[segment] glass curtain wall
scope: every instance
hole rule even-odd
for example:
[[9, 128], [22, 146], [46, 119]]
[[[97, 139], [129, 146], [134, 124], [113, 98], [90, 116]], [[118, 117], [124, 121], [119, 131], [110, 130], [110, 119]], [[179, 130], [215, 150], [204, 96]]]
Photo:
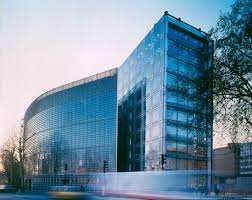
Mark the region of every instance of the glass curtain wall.
[[118, 71], [118, 154], [118, 171], [142, 171], [151, 168], [158, 167], [158, 154], [160, 154], [162, 141], [163, 108], [164, 72], [164, 43], [164, 28], [163, 17], [147, 35], [121, 66]]
[[[74, 179], [69, 180], [68, 185], [74, 184], [78, 184], [78, 174], [94, 172], [103, 172], [103, 164], [104, 160], [108, 161], [108, 171], [112, 172], [116, 171], [116, 138], [117, 134], [116, 121], [116, 117], [117, 109], [116, 105], [117, 99], [117, 70], [111, 70], [106, 77], [81, 84], [77, 82], [71, 83], [70, 89], [67, 85], [61, 87], [61, 91], [50, 94], [46, 93], [45, 97], [35, 100], [28, 109], [25, 115], [25, 151], [28, 158], [27, 165], [28, 177], [34, 177], [32, 184], [41, 184], [40, 186], [47, 187], [51, 185], [63, 185], [63, 178], [57, 182], [49, 181], [48, 177], [54, 177], [64, 175], [65, 171], [65, 165], [67, 165], [67, 171], [68, 176], [75, 175]], [[42, 180], [47, 181], [48, 184], [43, 184]]]
[[[193, 170], [198, 169], [207, 170], [211, 170], [212, 130], [212, 90], [210, 86], [208, 91], [199, 91], [196, 82], [203, 70], [211, 67], [212, 51], [212, 43], [208, 36], [197, 29], [169, 15], [164, 15], [127, 59], [119, 69], [118, 80], [118, 171], [162, 170], [161, 159], [163, 153], [167, 163], [163, 166], [165, 170]], [[206, 183], [205, 179], [202, 182]]]
[[168, 156], [168, 162], [166, 166], [167, 169], [207, 169], [208, 151], [208, 138], [211, 133], [211, 120], [212, 106], [208, 98], [211, 98], [211, 91], [205, 91], [199, 95], [195, 81], [202, 71], [198, 68], [209, 66], [209, 57], [204, 54], [210, 55], [208, 41], [198, 37], [187, 31], [169, 22], [168, 35], [168, 53], [166, 71], [166, 133], [165, 137], [166, 145], [166, 152]]
[[[167, 162], [164, 166], [165, 170], [203, 170], [207, 171], [211, 170], [212, 132], [212, 88], [203, 91], [199, 89], [197, 83], [205, 69], [211, 67], [212, 44], [207, 37], [201, 37], [169, 21], [168, 26], [166, 77], [165, 83], [166, 87], [165, 100], [166, 104], [165, 109], [165, 129], [164, 152]], [[194, 182], [200, 187], [205, 188], [207, 183], [207, 176], [199, 176], [198, 180], [193, 180], [189, 181], [190, 184]]]

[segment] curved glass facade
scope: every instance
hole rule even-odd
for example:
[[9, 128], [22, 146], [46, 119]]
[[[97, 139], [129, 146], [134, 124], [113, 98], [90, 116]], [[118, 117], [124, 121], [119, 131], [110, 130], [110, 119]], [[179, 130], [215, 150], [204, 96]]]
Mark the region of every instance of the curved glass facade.
[[[109, 71], [59, 87], [40, 96], [30, 105], [25, 114], [24, 122], [25, 134], [25, 151], [28, 157], [28, 175], [40, 177], [51, 177], [54, 175], [63, 175], [65, 172], [65, 165], [67, 165], [67, 174], [77, 174], [91, 172], [103, 172], [103, 163], [105, 159], [108, 163], [108, 167], [107, 171], [116, 171], [116, 145], [117, 129], [116, 124], [117, 102], [117, 68]], [[59, 183], [53, 183], [55, 180], [43, 185], [52, 185], [63, 184], [63, 180], [57, 180]], [[74, 183], [80, 180], [73, 180]], [[68, 184], [71, 184], [71, 179]]]

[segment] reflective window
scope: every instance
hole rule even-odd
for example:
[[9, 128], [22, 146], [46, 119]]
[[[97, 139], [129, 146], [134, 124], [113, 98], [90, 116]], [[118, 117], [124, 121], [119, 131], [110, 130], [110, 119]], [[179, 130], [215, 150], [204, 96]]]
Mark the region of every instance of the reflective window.
[[172, 87], [176, 87], [177, 85], [177, 77], [175, 75], [171, 74], [168, 73], [167, 76], [167, 85]]
[[161, 77], [160, 76], [156, 76], [156, 78], [155, 76], [152, 82], [152, 87], [153, 91], [154, 91], [160, 88], [161, 82]]
[[183, 143], [177, 143], [177, 151], [183, 153], [187, 153], [187, 145]]
[[168, 94], [167, 92], [167, 102], [170, 103], [175, 103], [176, 105], [177, 101], [177, 93], [173, 92], [169, 92]]
[[161, 100], [161, 96], [160, 92], [155, 93], [152, 97], [152, 104], [153, 108], [158, 105], [159, 105]]
[[176, 159], [172, 158], [167, 158], [167, 169], [170, 170], [175, 170], [176, 168]]
[[178, 121], [185, 123], [187, 122], [187, 113], [179, 111], [178, 112]]
[[154, 123], [158, 121], [160, 121], [161, 118], [160, 113], [161, 115], [160, 107], [156, 108], [154, 111], [153, 109], [152, 122]]
[[172, 57], [168, 57], [168, 69], [173, 71], [177, 72], [177, 59]]
[[176, 139], [176, 136], [177, 130], [176, 126], [168, 125], [166, 127], [166, 132], [168, 136]]
[[187, 168], [187, 160], [182, 159], [178, 159], [177, 162], [177, 169], [180, 170], [186, 170]]
[[152, 139], [154, 139], [158, 137], [160, 137], [161, 130], [160, 129], [160, 124], [155, 124], [152, 128]]
[[[103, 159], [108, 161], [108, 171], [116, 171], [116, 120], [117, 74], [111, 74], [111, 76], [99, 79], [50, 94], [33, 102], [26, 112], [24, 125], [27, 140], [25, 144], [26, 151], [28, 158], [27, 163], [28, 170], [34, 175], [42, 175], [46, 178], [50, 175], [58, 175], [64, 173], [64, 167], [66, 163], [70, 172], [74, 173], [102, 172]], [[52, 178], [51, 182], [53, 183], [57, 180]]]
[[181, 140], [187, 140], [187, 129], [185, 128], [178, 127], [178, 138]]
[[174, 141], [169, 141], [167, 144], [167, 150], [173, 152], [175, 152], [177, 150], [176, 147], [176, 142]]
[[151, 116], [152, 112], [150, 111], [146, 113], [146, 125], [149, 125], [151, 121]]
[[167, 119], [172, 120], [177, 120], [177, 110], [169, 108], [167, 110]]

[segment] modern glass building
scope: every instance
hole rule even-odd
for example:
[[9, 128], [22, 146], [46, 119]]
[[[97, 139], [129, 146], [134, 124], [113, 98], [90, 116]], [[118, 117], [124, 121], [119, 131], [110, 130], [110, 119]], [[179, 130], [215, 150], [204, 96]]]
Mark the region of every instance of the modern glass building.
[[[165, 12], [164, 16], [155, 24], [153, 28], [130, 55], [120, 67], [118, 71], [118, 171], [130, 171], [159, 170], [163, 168], [166, 170], [208, 170], [209, 176], [211, 171], [212, 143], [212, 91], [211, 87], [204, 91], [198, 89], [197, 83], [203, 69], [211, 69], [212, 63], [213, 43], [207, 34], [176, 18]], [[202, 177], [202, 183], [206, 184], [207, 177]], [[162, 167], [162, 154], [166, 162]]]
[[40, 96], [31, 104], [26, 113], [24, 121], [25, 133], [25, 147], [30, 159], [29, 171], [33, 175], [50, 177], [49, 183], [55, 184], [63, 181], [53, 175], [64, 175], [64, 165], [68, 164], [68, 173], [75, 174], [70, 182], [79, 184], [78, 176], [83, 178], [82, 175], [89, 172], [103, 172], [103, 161], [108, 161], [108, 172], [122, 172], [162, 170], [202, 170], [207, 171], [208, 176], [201, 172], [195, 180], [187, 180], [191, 188], [193, 184], [203, 188], [210, 186], [212, 163], [212, 96], [211, 77], [203, 79], [209, 83], [206, 91], [200, 88], [198, 83], [203, 71], [212, 67], [213, 42], [207, 34], [196, 28], [172, 16], [165, 12], [164, 16], [155, 24], [153, 28], [119, 68], [86, 78], [54, 89]]
[[113, 69], [108, 71], [74, 82], [59, 87], [51, 90], [43, 94], [31, 103], [25, 114], [24, 121], [25, 151], [28, 157], [27, 176], [32, 178], [32, 189], [47, 189], [53, 185], [63, 185], [65, 169], [69, 177], [73, 176], [68, 181], [68, 185], [74, 185], [80, 182], [78, 174], [84, 174], [90, 172], [103, 172], [103, 166], [104, 160], [108, 162], [108, 172], [115, 172], [117, 168], [116, 159], [117, 151], [116, 153], [117, 146], [116, 142], [117, 132], [116, 122], [117, 104], [117, 69]]

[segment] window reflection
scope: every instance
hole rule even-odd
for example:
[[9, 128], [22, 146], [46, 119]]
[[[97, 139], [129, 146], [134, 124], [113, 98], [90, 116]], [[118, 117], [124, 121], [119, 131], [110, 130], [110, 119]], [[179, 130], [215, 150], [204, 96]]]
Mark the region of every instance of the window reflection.
[[167, 110], [167, 119], [172, 120], [177, 120], [177, 110], [169, 108]]
[[175, 103], [176, 105], [177, 101], [177, 93], [173, 92], [169, 92], [167, 95], [167, 102], [170, 103]]
[[167, 86], [174, 87], [178, 86], [177, 85], [177, 77], [175, 75], [171, 74], [168, 73], [167, 76]]
[[172, 57], [168, 57], [168, 70], [171, 70], [177, 72], [177, 59]]
[[167, 144], [167, 150], [172, 152], [176, 152], [177, 148], [176, 147], [176, 141], [169, 141]]
[[168, 136], [168, 140], [170, 137], [176, 139], [176, 136], [177, 130], [176, 126], [168, 125], [166, 127], [166, 132]]

